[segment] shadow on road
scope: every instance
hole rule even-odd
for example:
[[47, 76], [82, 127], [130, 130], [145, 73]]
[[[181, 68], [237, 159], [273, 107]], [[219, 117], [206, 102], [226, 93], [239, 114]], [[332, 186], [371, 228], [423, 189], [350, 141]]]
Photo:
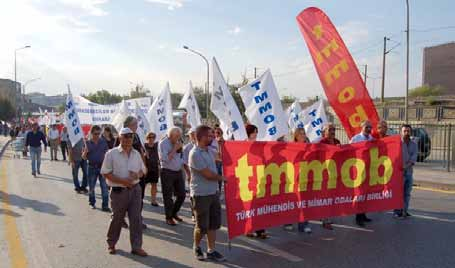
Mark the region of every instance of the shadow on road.
[[141, 263], [142, 265], [146, 265], [146, 267], [161, 267], [166, 268], [164, 267], [175, 268], [190, 268], [193, 266], [190, 266], [172, 261], [171, 260], [162, 258], [158, 256], [154, 256], [142, 257], [136, 256], [122, 250], [117, 250], [117, 254], [121, 256], [132, 260]]
[[65, 214], [61, 212], [59, 207], [51, 203], [41, 201], [32, 199], [28, 199], [14, 194], [9, 194], [5, 192], [0, 190], [0, 196], [2, 196], [2, 199], [0, 199], [0, 202], [5, 202], [5, 200], [8, 200], [10, 205], [24, 210], [29, 208], [41, 213], [51, 214], [57, 216], [64, 216]]

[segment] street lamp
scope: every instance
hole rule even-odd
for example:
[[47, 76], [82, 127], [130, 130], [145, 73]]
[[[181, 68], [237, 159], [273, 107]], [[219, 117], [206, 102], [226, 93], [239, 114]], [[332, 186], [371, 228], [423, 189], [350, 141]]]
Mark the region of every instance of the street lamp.
[[207, 66], [207, 73], [206, 92], [206, 119], [208, 119], [209, 111], [209, 84], [209, 63], [206, 57], [199, 52], [192, 49], [185, 45], [184, 44], [183, 48], [190, 51], [191, 52], [200, 56], [205, 62]]
[[37, 81], [41, 79], [41, 77], [39, 77], [37, 78], [31, 79], [25, 82], [22, 87], [22, 93], [24, 96], [25, 98], [25, 89], [27, 85], [33, 82]]
[[26, 45], [26, 46], [15, 49], [14, 54], [14, 76], [15, 88], [17, 92], [17, 51], [28, 48], [32, 48], [31, 47], [30, 45]]
[[[26, 46], [15, 49], [14, 54], [14, 84], [15, 94], [17, 94], [18, 87], [17, 86], [17, 51], [28, 48], [32, 47], [30, 45], [26, 45]], [[19, 106], [18, 113], [19, 119], [20, 121], [21, 111], [20, 107]], [[21, 96], [21, 92], [19, 92], [19, 96]], [[20, 91], [20, 88], [19, 89]]]

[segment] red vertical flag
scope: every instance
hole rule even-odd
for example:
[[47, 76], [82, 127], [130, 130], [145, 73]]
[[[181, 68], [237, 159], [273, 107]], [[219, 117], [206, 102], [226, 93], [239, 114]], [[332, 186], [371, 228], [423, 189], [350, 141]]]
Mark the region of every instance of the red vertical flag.
[[329, 102], [338, 116], [349, 137], [350, 138], [361, 131], [361, 121], [370, 120], [374, 127], [378, 124], [379, 118], [373, 102], [361, 77], [357, 67], [353, 59], [343, 41], [332, 23], [326, 14], [320, 9], [314, 7], [310, 7], [301, 12], [297, 17], [298, 24], [306, 42], [327, 97]]

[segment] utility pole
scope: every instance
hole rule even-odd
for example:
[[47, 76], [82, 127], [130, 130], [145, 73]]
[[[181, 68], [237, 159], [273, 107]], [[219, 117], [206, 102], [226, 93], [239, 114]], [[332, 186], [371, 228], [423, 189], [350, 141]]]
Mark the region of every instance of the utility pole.
[[406, 0], [407, 14], [407, 27], [406, 31], [407, 37], [407, 42], [406, 61], [406, 86], [405, 105], [405, 122], [408, 123], [408, 101], [409, 81], [409, 37], [410, 33], [409, 28], [409, 0]]
[[257, 77], [257, 67], [254, 67], [254, 79], [258, 78]]
[[367, 64], [365, 64], [364, 69], [364, 78], [365, 88], [367, 84]]
[[384, 37], [384, 43], [383, 58], [382, 75], [381, 93], [381, 101], [382, 105], [384, 102], [384, 97], [385, 79], [385, 73], [386, 55], [391, 51], [387, 51], [386, 49], [387, 41], [391, 39], [388, 39], [390, 38]]

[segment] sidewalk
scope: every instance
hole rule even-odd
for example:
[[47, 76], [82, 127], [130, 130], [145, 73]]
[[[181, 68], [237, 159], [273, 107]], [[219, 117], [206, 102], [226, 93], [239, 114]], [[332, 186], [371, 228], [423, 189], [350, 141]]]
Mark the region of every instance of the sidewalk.
[[0, 155], [1, 157], [3, 153], [6, 148], [6, 144], [7, 146], [10, 140], [10, 137], [8, 136], [6, 137], [2, 135], [1, 137], [0, 135]]
[[440, 170], [436, 170], [426, 167], [416, 166], [414, 169], [414, 185], [445, 190], [455, 190], [455, 172], [449, 172]]

